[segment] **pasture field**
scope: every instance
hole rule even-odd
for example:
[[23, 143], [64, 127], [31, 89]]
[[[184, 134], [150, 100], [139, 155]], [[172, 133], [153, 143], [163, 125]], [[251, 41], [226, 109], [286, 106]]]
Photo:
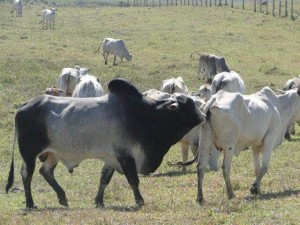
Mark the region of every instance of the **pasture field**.
[[[266, 85], [276, 89], [282, 87], [288, 79], [300, 75], [300, 20], [295, 21], [228, 7], [206, 8], [184, 6], [180, 7], [134, 8], [115, 8], [111, 7], [93, 8], [59, 7], [57, 13], [56, 30], [42, 30], [41, 17], [42, 5], [35, 5], [28, 9], [24, 8], [23, 18], [12, 17], [10, 13], [11, 5], [3, 3], [0, 7], [0, 175], [0, 224], [244, 224], [300, 224], [300, 129], [292, 142], [285, 142], [273, 152], [269, 170], [262, 182], [262, 195], [251, 197], [249, 189], [255, 178], [251, 151], [245, 151], [233, 160], [231, 177], [236, 199], [228, 201], [221, 171], [206, 173], [204, 180], [204, 194], [207, 202], [201, 206], [196, 203], [197, 176], [194, 164], [185, 174], [177, 168], [168, 167], [167, 163], [181, 160], [180, 144], [173, 146], [156, 172], [148, 177], [140, 176], [140, 189], [145, 201], [145, 206], [137, 211], [132, 192], [124, 176], [115, 174], [106, 190], [104, 209], [96, 209], [93, 203], [98, 189], [101, 168], [103, 164], [98, 160], [86, 160], [71, 175], [60, 162], [55, 172], [58, 181], [65, 190], [69, 201], [69, 208], [60, 207], [55, 193], [38, 173], [40, 163], [38, 161], [32, 184], [33, 197], [38, 207], [36, 210], [25, 210], [23, 187], [19, 171], [21, 167], [21, 158], [17, 150], [15, 156], [15, 181], [12, 192], [6, 194], [4, 190], [9, 169], [14, 128], [14, 115], [19, 106], [28, 100], [42, 94], [46, 88], [56, 84], [59, 73], [63, 67], [72, 67], [77, 64], [91, 69], [91, 74], [98, 76], [103, 87], [107, 92], [107, 82], [116, 77], [129, 78], [142, 92], [151, 88], [159, 88], [162, 80], [171, 77], [182, 76], [190, 91], [196, 91], [203, 82], [197, 79], [197, 57], [191, 58], [191, 52], [211, 53], [224, 56], [230, 69], [239, 72], [244, 79], [248, 93], [256, 92]], [[101, 54], [95, 52], [104, 37], [124, 38], [134, 61], [112, 66], [112, 56], [109, 65], [105, 65]]]

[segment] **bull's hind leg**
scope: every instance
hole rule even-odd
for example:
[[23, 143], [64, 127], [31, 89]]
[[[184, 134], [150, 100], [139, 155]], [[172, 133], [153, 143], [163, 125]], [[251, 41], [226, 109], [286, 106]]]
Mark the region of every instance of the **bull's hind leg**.
[[140, 207], [144, 205], [144, 200], [139, 190], [139, 180], [136, 168], [136, 164], [134, 158], [124, 155], [118, 157], [118, 160], [120, 164], [125, 176], [126, 176], [127, 180], [131, 187], [133, 191], [135, 199], [136, 204]]
[[112, 177], [115, 170], [110, 167], [106, 165], [104, 165], [103, 169], [102, 167], [100, 182], [99, 189], [96, 197], [95, 200], [96, 207], [104, 207], [103, 199], [104, 197], [104, 192], [106, 187], [109, 183]]
[[227, 193], [228, 198], [231, 199], [235, 197], [231, 184], [230, 177], [231, 164], [234, 151], [234, 148], [230, 147], [226, 149], [223, 149], [224, 153], [224, 157], [222, 167], [223, 172], [223, 176], [225, 181]]
[[25, 160], [25, 158], [21, 169], [21, 174], [24, 187], [26, 202], [26, 208], [36, 208], [36, 206], [34, 204], [33, 197], [32, 199], [31, 186], [32, 178], [35, 168], [35, 159], [33, 156], [33, 158], [29, 160]]
[[103, 51], [103, 56], [105, 63], [105, 65], [109, 64], [107, 62], [108, 56], [109, 54], [107, 52]]
[[67, 207], [68, 205], [68, 203], [65, 192], [62, 187], [58, 184], [54, 176], [54, 174], [53, 172], [57, 165], [58, 161], [54, 156], [52, 153], [48, 153], [47, 156], [47, 160], [44, 162], [43, 162], [42, 166], [39, 171], [40, 173], [51, 187], [53, 188], [57, 195], [60, 204]]
[[116, 60], [116, 55], [114, 55], [114, 59], [113, 64], [115, 67], [117, 65]]

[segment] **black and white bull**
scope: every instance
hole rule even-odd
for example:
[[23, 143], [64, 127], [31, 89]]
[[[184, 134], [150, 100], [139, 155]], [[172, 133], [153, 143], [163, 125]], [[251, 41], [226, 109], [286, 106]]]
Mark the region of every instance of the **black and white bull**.
[[[74, 167], [78, 166], [82, 160], [90, 158], [101, 158], [105, 163], [101, 173], [100, 185], [95, 201], [98, 208], [104, 206], [103, 200], [105, 188], [109, 183], [115, 170], [125, 175], [133, 191], [136, 203], [140, 206], [145, 203], [139, 189], [139, 181], [138, 174], [148, 174], [154, 172], [160, 165], [164, 156], [172, 145], [179, 141], [187, 132], [200, 123], [205, 121], [205, 114], [198, 110], [193, 100], [183, 94], [175, 94], [167, 99], [157, 101], [143, 96], [137, 88], [127, 81], [122, 79], [114, 79], [108, 84], [109, 94], [95, 98], [73, 98], [57, 97], [46, 95], [41, 96], [24, 104], [17, 112], [15, 118], [16, 135], [23, 162], [21, 173], [25, 191], [26, 207], [31, 208], [35, 207], [31, 191], [31, 183], [37, 156], [43, 162], [39, 172], [56, 192], [60, 205], [69, 206], [64, 189], [57, 183], [53, 172], [59, 160], [72, 172]], [[13, 159], [6, 189], [7, 193], [13, 183]]]

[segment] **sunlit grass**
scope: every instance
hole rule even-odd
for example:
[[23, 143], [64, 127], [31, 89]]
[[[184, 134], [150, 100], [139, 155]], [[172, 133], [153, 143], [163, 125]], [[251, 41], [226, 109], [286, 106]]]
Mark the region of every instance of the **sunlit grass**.
[[[300, 163], [299, 135], [292, 143], [285, 142], [273, 153], [269, 172], [262, 181], [262, 189], [263, 195], [255, 197], [250, 195], [249, 189], [254, 180], [254, 172], [250, 150], [243, 152], [233, 161], [231, 178], [236, 198], [230, 201], [226, 197], [225, 186], [221, 171], [206, 173], [204, 180], [204, 191], [206, 202], [202, 207], [196, 203], [197, 181], [195, 166], [191, 166], [187, 173], [182, 173], [179, 169], [167, 166], [167, 162], [181, 159], [179, 144], [175, 145], [166, 156], [162, 164], [155, 173], [149, 177], [140, 176], [140, 189], [147, 205], [141, 209], [136, 209], [132, 192], [124, 176], [115, 174], [105, 193], [105, 209], [96, 209], [94, 203], [99, 183], [102, 162], [95, 160], [84, 161], [71, 176], [61, 163], [55, 171], [58, 181], [66, 191], [69, 202], [69, 208], [61, 207], [53, 190], [36, 171], [32, 184], [33, 194], [38, 210], [25, 210], [23, 187], [19, 171], [21, 167], [21, 156], [16, 154], [15, 193], [5, 194], [4, 189], [8, 173], [14, 129], [14, 114], [17, 108], [26, 101], [39, 95], [48, 87], [56, 84], [58, 75], [63, 67], [72, 67], [76, 64], [90, 68], [92, 74], [99, 77], [103, 86], [107, 91], [107, 84], [113, 77], [124, 77], [130, 80], [142, 91], [152, 88], [159, 88], [163, 79], [176, 76], [182, 76], [190, 91], [196, 91], [203, 82], [197, 80], [197, 58], [190, 58], [190, 54], [195, 51], [223, 55], [226, 59], [228, 66], [241, 74], [244, 79], [248, 93], [252, 93], [266, 86], [281, 88], [289, 78], [299, 75], [300, 55], [300, 27], [299, 20], [294, 22], [290, 20], [226, 7], [210, 8], [193, 7], [123, 8], [92, 8], [58, 7], [56, 30], [43, 30], [40, 24], [42, 5], [36, 5], [29, 9], [24, 9], [24, 18], [11, 17], [9, 4], [0, 4], [0, 137], [0, 203], [0, 224], [7, 224], [247, 224], [298, 224], [300, 220], [299, 212], [300, 200]], [[104, 37], [123, 38], [133, 56], [133, 61], [120, 64], [114, 68], [111, 57], [106, 67], [101, 54], [95, 52]], [[41, 162], [37, 162], [38, 169]]]

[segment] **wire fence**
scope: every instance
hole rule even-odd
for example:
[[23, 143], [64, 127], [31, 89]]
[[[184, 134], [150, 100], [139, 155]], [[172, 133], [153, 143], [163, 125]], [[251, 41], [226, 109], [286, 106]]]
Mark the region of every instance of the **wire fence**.
[[[22, 0], [27, 2], [25, 4], [34, 4], [43, 3], [56, 6], [64, 5], [65, 6], [93, 7], [113, 6], [116, 7], [157, 7], [180, 6], [209, 7], [227, 7], [240, 9], [247, 10], [251, 10], [255, 12], [259, 12], [271, 15], [278, 17], [288, 17], [295, 21], [300, 15], [300, 0]], [[13, 0], [0, 0], [0, 2], [7, 2]]]

